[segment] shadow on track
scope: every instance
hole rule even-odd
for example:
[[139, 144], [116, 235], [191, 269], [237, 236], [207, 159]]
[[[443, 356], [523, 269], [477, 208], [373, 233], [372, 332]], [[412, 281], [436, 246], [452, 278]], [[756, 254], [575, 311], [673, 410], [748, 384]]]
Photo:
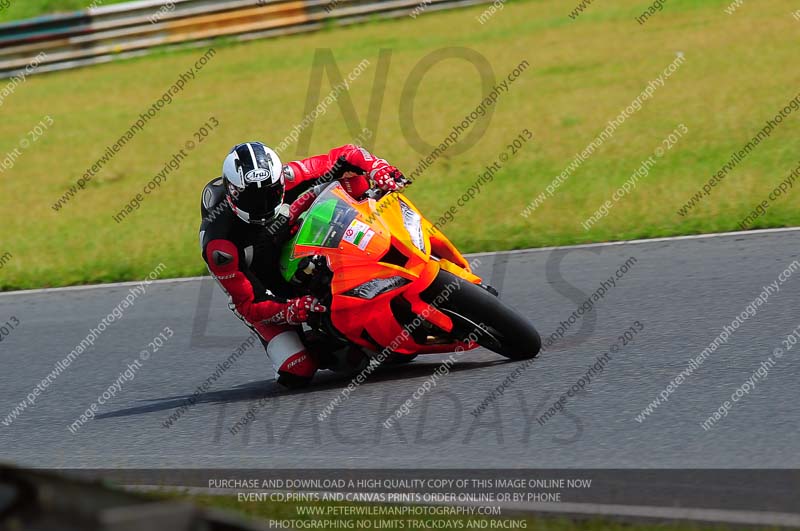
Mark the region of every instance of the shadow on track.
[[[277, 384], [274, 379], [255, 381], [238, 385], [231, 389], [211, 391], [197, 395], [194, 405], [203, 403], [212, 404], [247, 402], [271, 397], [275, 398], [296, 395], [304, 395], [337, 389], [343, 389], [355, 375], [336, 374], [330, 371], [322, 371], [315, 377], [315, 381], [310, 387], [299, 390], [288, 390]], [[391, 365], [376, 369], [361, 385], [372, 385], [387, 381], [421, 378], [431, 376], [441, 364], [436, 363], [413, 362], [407, 365]], [[151, 403], [96, 415], [96, 420], [137, 415], [169, 410], [184, 406], [193, 395], [189, 394], [150, 399]], [[449, 370], [454, 373], [489, 367], [501, 364], [516, 363], [510, 360], [499, 359], [485, 362], [461, 362], [451, 366]]]

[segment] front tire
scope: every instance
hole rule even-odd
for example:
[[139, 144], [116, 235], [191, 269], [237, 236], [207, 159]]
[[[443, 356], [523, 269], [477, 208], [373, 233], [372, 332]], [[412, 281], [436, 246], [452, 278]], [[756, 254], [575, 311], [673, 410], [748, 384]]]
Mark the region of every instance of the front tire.
[[[463, 340], [472, 333], [478, 336], [476, 342], [483, 347], [511, 359], [518, 360], [534, 358], [540, 352], [541, 342], [539, 334], [529, 320], [505, 304], [487, 290], [447, 271], [441, 270], [432, 284], [421, 295], [422, 299], [447, 315], [453, 320], [454, 326], [453, 335]], [[437, 297], [445, 300], [436, 304]], [[444, 293], [450, 294], [445, 298]]]

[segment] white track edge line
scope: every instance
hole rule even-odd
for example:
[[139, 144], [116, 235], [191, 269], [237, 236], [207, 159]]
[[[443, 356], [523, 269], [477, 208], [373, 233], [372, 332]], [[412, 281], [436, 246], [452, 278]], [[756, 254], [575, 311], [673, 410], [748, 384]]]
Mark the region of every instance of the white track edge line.
[[[0, 297], [7, 296], [22, 296], [46, 293], [50, 293], [100, 289], [107, 288], [115, 288], [136, 286], [147, 280], [139, 280], [137, 281], [131, 281], [108, 283], [97, 284], [35, 289], [0, 292]], [[194, 277], [186, 277], [167, 279], [160, 279], [149, 281], [150, 285], [155, 284], [181, 283], [201, 280], [209, 277], [205, 276], [196, 276]]]
[[677, 241], [703, 239], [707, 239], [719, 237], [754, 236], [765, 234], [800, 231], [800, 226], [796, 227], [788, 227], [740, 231], [674, 236], [644, 239], [624, 240], [569, 245], [565, 246], [554, 246], [533, 248], [502, 251], [491, 251], [472, 253], [464, 256], [483, 256], [497, 254], [514, 254], [534, 252], [549, 251], [560, 249], [573, 249], [629, 245], [664, 242], [669, 241]]
[[[645, 239], [627, 240], [558, 246], [543, 247], [500, 251], [489, 251], [464, 254], [468, 257], [475, 257], [502, 254], [515, 254], [550, 251], [560, 249], [574, 249], [617, 246], [664, 242], [715, 238], [720, 237], [749, 236], [757, 236], [757, 235], [800, 231], [800, 227], [777, 228], [701, 234], [664, 237]], [[0, 297], [53, 293], [64, 291], [73, 291], [134, 286], [139, 284], [143, 281], [127, 281], [123, 282], [36, 289], [0, 292]], [[201, 280], [209, 277], [203, 276], [153, 280], [150, 284], [163, 284], [188, 282]]]

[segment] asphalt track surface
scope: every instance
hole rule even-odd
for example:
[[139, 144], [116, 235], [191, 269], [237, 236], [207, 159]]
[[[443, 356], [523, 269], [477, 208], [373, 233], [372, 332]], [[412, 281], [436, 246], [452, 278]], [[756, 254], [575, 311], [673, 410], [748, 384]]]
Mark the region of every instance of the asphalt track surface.
[[[708, 432], [700, 426], [772, 353], [800, 323], [800, 269], [737, 331], [642, 424], [634, 417], [763, 290], [800, 255], [800, 231], [783, 231], [479, 255], [478, 273], [500, 289], [502, 298], [530, 318], [546, 337], [631, 256], [637, 260], [598, 303], [476, 419], [470, 412], [519, 365], [482, 349], [462, 354], [451, 370], [391, 429], [381, 423], [433, 374], [445, 356], [421, 357], [407, 366], [379, 369], [323, 422], [316, 417], [350, 380], [331, 373], [322, 374], [312, 388], [295, 394], [279, 391], [261, 345], [251, 348], [169, 429], [162, 424], [249, 334], [226, 307], [225, 300], [208, 278], [152, 284], [130, 309], [43, 392], [36, 402], [8, 426], [0, 425], [0, 461], [43, 467], [416, 468], [800, 468], [800, 427], [797, 410], [800, 345], [786, 353], [763, 380]], [[114, 286], [0, 295], [0, 322], [15, 315], [21, 324], [0, 344], [0, 420], [6, 416], [63, 357], [124, 298], [131, 286]], [[99, 397], [166, 325], [175, 332], [164, 348], [151, 356], [110, 402], [99, 408], [99, 417], [72, 433], [67, 427]], [[567, 411], [541, 426], [534, 418], [582, 377], [588, 369], [637, 320], [645, 328], [615, 354], [602, 372], [566, 404]], [[228, 430], [253, 406], [256, 420], [235, 435]]]

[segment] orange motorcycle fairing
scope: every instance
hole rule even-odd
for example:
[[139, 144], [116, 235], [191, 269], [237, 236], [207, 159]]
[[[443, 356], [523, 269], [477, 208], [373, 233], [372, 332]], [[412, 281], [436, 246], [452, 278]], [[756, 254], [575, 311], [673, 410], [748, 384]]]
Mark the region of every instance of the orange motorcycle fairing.
[[[333, 201], [343, 214], [343, 222], [333, 241], [337, 244], [328, 246], [295, 244], [292, 258], [313, 255], [324, 255], [333, 274], [331, 285], [331, 322], [338, 332], [352, 342], [375, 352], [410, 355], [468, 350], [478, 345], [453, 339], [443, 343], [440, 338], [453, 330], [453, 322], [449, 317], [421, 298], [442, 269], [476, 284], [482, 280], [469, 270], [469, 264], [451, 243], [426, 220], [406, 196], [397, 192], [389, 194], [378, 200], [370, 199], [356, 201], [336, 182], [327, 188], [317, 201]], [[428, 301], [448, 296], [446, 292], [427, 294]], [[448, 256], [434, 256], [435, 249]]]

